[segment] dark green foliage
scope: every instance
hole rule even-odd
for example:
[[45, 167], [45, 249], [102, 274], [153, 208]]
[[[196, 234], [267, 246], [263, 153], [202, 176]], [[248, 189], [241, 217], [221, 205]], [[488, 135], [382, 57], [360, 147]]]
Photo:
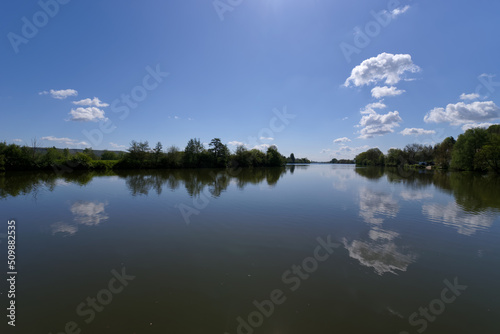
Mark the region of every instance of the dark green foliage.
[[391, 148], [388, 152], [385, 160], [385, 164], [388, 166], [398, 166], [404, 164], [404, 152], [400, 149]]
[[223, 144], [219, 138], [215, 138], [210, 142], [209, 147], [210, 147], [208, 151], [209, 151], [214, 167], [226, 167], [230, 157], [230, 152], [228, 148], [225, 144]]
[[371, 166], [382, 165], [384, 164], [384, 156], [380, 149], [376, 148], [372, 148], [365, 152], [358, 154], [355, 159], [357, 165]]
[[283, 166], [286, 162], [286, 158], [281, 155], [276, 147], [277, 146], [270, 146], [268, 149], [266, 154], [267, 166], [276, 167]]
[[479, 128], [475, 128], [467, 130], [467, 131], [459, 136], [456, 143], [455, 143], [452, 155], [451, 167], [454, 169], [471, 171], [476, 169], [475, 160], [476, 155], [484, 145], [488, 144], [489, 136], [487, 130]]
[[101, 160], [118, 160], [119, 157], [118, 156], [115, 152], [113, 152], [105, 150], [102, 154], [101, 156]]
[[377, 148], [361, 153], [356, 156], [356, 164], [361, 166], [368, 165], [383, 165], [401, 168], [412, 168], [433, 165], [437, 165], [439, 168], [446, 169], [450, 167], [457, 170], [472, 171], [491, 171], [500, 174], [500, 125], [492, 125], [488, 129], [476, 128], [470, 129], [459, 136], [457, 141], [452, 137], [445, 138], [442, 142], [434, 146], [417, 144], [417, 143], [406, 145], [403, 150], [399, 149], [391, 148], [385, 157]]
[[451, 162], [453, 149], [456, 141], [453, 137], [447, 137], [441, 143], [434, 146], [434, 158], [435, 164], [445, 169], [449, 167]]

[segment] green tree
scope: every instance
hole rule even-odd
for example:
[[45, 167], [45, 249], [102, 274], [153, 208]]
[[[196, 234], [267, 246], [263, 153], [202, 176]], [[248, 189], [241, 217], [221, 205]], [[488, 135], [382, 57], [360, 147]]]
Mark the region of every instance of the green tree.
[[500, 134], [492, 134], [488, 144], [483, 146], [475, 155], [475, 167], [479, 169], [485, 170], [490, 169], [496, 173], [500, 175]]
[[83, 150], [83, 154], [87, 155], [89, 157], [93, 160], [97, 160], [98, 159], [92, 148], [86, 148]]
[[450, 165], [452, 157], [453, 148], [456, 142], [456, 141], [452, 136], [446, 138], [440, 143], [435, 145], [434, 150], [434, 160], [437, 165], [443, 168], [448, 168]]
[[68, 160], [70, 157], [70, 152], [68, 148], [64, 148], [63, 151], [63, 155], [66, 160]]
[[157, 143], [154, 149], [153, 150], [154, 155], [155, 159], [155, 163], [159, 163], [158, 162], [161, 156], [163, 147], [161, 143], [162, 142], [157, 142]]
[[355, 159], [357, 165], [379, 165], [384, 163], [383, 153], [377, 148], [373, 148], [368, 150], [357, 155]]
[[118, 155], [114, 152], [106, 150], [104, 150], [101, 156], [101, 160], [116, 160], [118, 159]]
[[289, 158], [291, 163], [295, 163], [296, 159], [295, 158], [294, 153], [291, 153], [290, 158]]
[[388, 166], [398, 166], [404, 163], [404, 153], [401, 149], [391, 148], [388, 152], [385, 160], [385, 164]]
[[62, 152], [60, 151], [55, 147], [52, 147], [47, 149], [45, 154], [42, 156], [41, 160], [43, 165], [46, 166], [52, 166], [61, 161], [64, 157]]
[[464, 134], [462, 134], [459, 136], [453, 148], [451, 166], [452, 168], [460, 170], [475, 170], [475, 156], [480, 150], [488, 141], [488, 133], [485, 129], [477, 128], [467, 130]]
[[223, 144], [219, 138], [213, 138], [209, 145], [209, 151], [216, 167], [225, 167], [227, 164], [229, 160], [230, 156], [230, 152], [228, 148], [225, 144]]
[[283, 157], [278, 151], [277, 147], [273, 145], [271, 145], [268, 149], [266, 154], [266, 158], [268, 166], [281, 166], [285, 164], [287, 159]]
[[193, 138], [195, 139], [190, 139], [187, 144], [184, 151], [184, 157], [183, 157], [185, 165], [188, 167], [199, 167], [202, 159], [202, 154], [204, 150], [203, 144], [201, 143], [200, 139], [199, 139]]

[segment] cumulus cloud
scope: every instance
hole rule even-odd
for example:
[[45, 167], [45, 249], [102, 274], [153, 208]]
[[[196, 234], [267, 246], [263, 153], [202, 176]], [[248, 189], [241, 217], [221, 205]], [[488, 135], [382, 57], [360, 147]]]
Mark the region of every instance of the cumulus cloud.
[[395, 96], [400, 95], [406, 91], [404, 90], [398, 90], [397, 87], [393, 86], [375, 86], [371, 91], [371, 93], [373, 97], [378, 99], [387, 96]]
[[393, 85], [398, 83], [406, 72], [414, 73], [420, 71], [420, 68], [414, 64], [409, 54], [396, 54], [382, 53], [377, 56], [367, 59], [353, 69], [349, 78], [347, 78], [344, 84], [345, 87], [352, 86], [361, 86], [384, 81], [388, 85]]
[[228, 142], [228, 145], [235, 146], [244, 146], [246, 145], [242, 142], [236, 141], [232, 141]]
[[449, 104], [444, 108], [440, 107], [434, 109], [427, 113], [423, 120], [427, 123], [440, 123], [447, 122], [453, 125], [458, 125], [470, 123], [485, 122], [500, 118], [500, 108], [492, 101], [486, 101], [482, 102], [476, 101], [469, 104], [463, 102], [459, 102], [455, 104]]
[[472, 93], [468, 94], [463, 93], [460, 95], [460, 99], [463, 100], [474, 100], [479, 98], [480, 96], [480, 95], [476, 93]]
[[356, 127], [362, 127], [359, 138], [365, 139], [374, 137], [376, 135], [382, 135], [394, 132], [394, 128], [399, 126], [399, 122], [403, 121], [399, 115], [399, 111], [394, 111], [383, 114], [378, 114], [374, 109], [382, 109], [387, 106], [381, 101], [375, 103], [369, 104], [362, 110], [361, 109], [361, 114], [364, 114], [359, 123]]
[[342, 143], [351, 142], [351, 140], [349, 138], [345, 137], [340, 137], [342, 138], [338, 138], [333, 141], [335, 143]]
[[433, 130], [426, 130], [422, 128], [406, 128], [400, 132], [403, 136], [413, 135], [417, 136], [422, 135], [434, 134], [437, 132]]
[[393, 19], [400, 15], [406, 12], [410, 7], [411, 6], [407, 5], [403, 7], [399, 7], [391, 11], [390, 13]]
[[107, 120], [107, 118], [103, 115], [105, 115], [104, 111], [96, 107], [88, 107], [84, 108], [82, 107], [78, 107], [80, 108], [73, 109], [70, 111], [71, 119], [69, 120], [76, 121], [82, 121], [84, 122], [93, 121], [95, 122], [101, 120]]
[[267, 149], [271, 147], [271, 146], [276, 147], [276, 145], [262, 144], [258, 144], [260, 145], [255, 145], [255, 146], [251, 148], [253, 149], [257, 149], [263, 151], [267, 151]]
[[343, 144], [340, 148], [336, 150], [330, 149], [324, 149], [319, 152], [322, 154], [329, 153], [331, 158], [344, 159], [351, 159], [358, 154], [365, 151], [371, 147], [369, 145], [365, 145], [357, 147], [351, 147]]
[[272, 137], [260, 137], [259, 139], [261, 140], [272, 141], [275, 139]]
[[51, 89], [50, 91], [45, 91], [39, 92], [39, 95], [46, 95], [50, 94], [51, 96], [52, 97], [56, 99], [66, 99], [67, 97], [76, 96], [78, 95], [78, 92], [76, 90], [72, 89], [59, 90], [55, 90]]
[[124, 145], [115, 144], [117, 143], [109, 142], [111, 143], [109, 143], [112, 148], [119, 149], [125, 149], [128, 147]]
[[99, 100], [99, 98], [95, 97], [92, 99], [88, 98], [78, 101], [73, 101], [72, 103], [76, 105], [83, 106], [105, 107], [109, 106], [110, 105]]
[[462, 130], [465, 131], [466, 131], [473, 128], [489, 128], [491, 125], [495, 125], [495, 123], [492, 123], [487, 122], [483, 123], [469, 123], [462, 126]]
[[46, 136], [41, 138], [42, 140], [46, 140], [65, 144], [69, 146], [86, 146], [89, 144], [88, 143], [84, 141], [80, 141], [80, 142], [74, 139], [72, 139], [65, 137], [60, 138], [52, 136]]

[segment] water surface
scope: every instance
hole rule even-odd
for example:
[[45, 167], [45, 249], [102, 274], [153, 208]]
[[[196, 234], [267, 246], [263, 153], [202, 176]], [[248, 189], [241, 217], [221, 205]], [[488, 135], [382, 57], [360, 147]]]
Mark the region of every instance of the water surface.
[[[0, 210], [3, 220], [14, 218], [17, 223], [17, 333], [61, 333], [71, 321], [84, 333], [420, 333], [499, 333], [500, 261], [500, 178], [463, 173], [404, 172], [395, 169], [359, 168], [349, 165], [311, 165], [264, 169], [244, 169], [229, 173], [224, 170], [186, 170], [79, 174], [15, 173], [0, 175]], [[2, 238], [0, 261], [6, 262], [6, 241]], [[120, 272], [130, 276], [123, 285], [115, 278]], [[454, 294], [449, 285], [460, 285]], [[5, 289], [2, 285], [2, 298], [6, 306]], [[6, 223], [0, 232], [7, 233]]]

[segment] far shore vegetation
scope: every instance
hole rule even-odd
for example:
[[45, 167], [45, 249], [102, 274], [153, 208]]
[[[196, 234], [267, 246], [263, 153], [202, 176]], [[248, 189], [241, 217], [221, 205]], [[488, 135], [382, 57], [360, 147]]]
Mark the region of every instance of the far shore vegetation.
[[[66, 172], [74, 170], [149, 169], [204, 168], [274, 167], [278, 167], [287, 164], [307, 164], [312, 162], [306, 158], [296, 158], [293, 153], [288, 157], [283, 156], [273, 144], [264, 152], [258, 149], [247, 149], [244, 145], [237, 146], [233, 153], [219, 138], [213, 138], [206, 148], [199, 139], [194, 138], [189, 140], [184, 150], [172, 145], [165, 150], [160, 141], [152, 148], [147, 141], [142, 142], [132, 141], [127, 151], [94, 151], [91, 147], [80, 150], [61, 149], [56, 147], [46, 148], [37, 147], [35, 139], [31, 147], [0, 142], [0, 172], [20, 170], [54, 170], [58, 172]], [[377, 148], [373, 148], [357, 155], [355, 160], [333, 158], [329, 163], [348, 164], [355, 163], [359, 166], [388, 166], [408, 168], [437, 168], [446, 170], [492, 172], [500, 175], [500, 125], [492, 125], [488, 129], [478, 128], [469, 129], [455, 140], [452, 136], [433, 146], [414, 143], [407, 145], [402, 149], [392, 148], [385, 155]]]
[[122, 169], [202, 168], [228, 168], [251, 167], [278, 167], [290, 163], [311, 163], [307, 158], [295, 158], [293, 152], [288, 158], [280, 154], [276, 146], [272, 145], [264, 152], [258, 149], [248, 149], [241, 145], [233, 152], [218, 138], [213, 138], [206, 149], [199, 139], [190, 139], [185, 148], [181, 150], [177, 147], [171, 146], [164, 150], [163, 145], [159, 142], [152, 148], [147, 141], [142, 142], [132, 141], [127, 152], [115, 151], [95, 151], [91, 148], [77, 151], [66, 148], [60, 149], [55, 147], [47, 148], [38, 148], [34, 139], [32, 147], [0, 142], [0, 171], [29, 170], [54, 170], [58, 172], [64, 172], [72, 170], [99, 170]]
[[489, 171], [500, 175], [500, 125], [491, 125], [488, 129], [478, 128], [469, 129], [464, 133], [458, 136], [456, 141], [453, 137], [446, 137], [442, 142], [435, 145], [410, 144], [405, 146], [404, 149], [391, 148], [385, 156], [378, 148], [373, 148], [357, 155], [355, 161], [358, 166], [393, 166], [409, 168], [421, 167], [447, 169], [462, 171], [477, 171], [484, 172]]

